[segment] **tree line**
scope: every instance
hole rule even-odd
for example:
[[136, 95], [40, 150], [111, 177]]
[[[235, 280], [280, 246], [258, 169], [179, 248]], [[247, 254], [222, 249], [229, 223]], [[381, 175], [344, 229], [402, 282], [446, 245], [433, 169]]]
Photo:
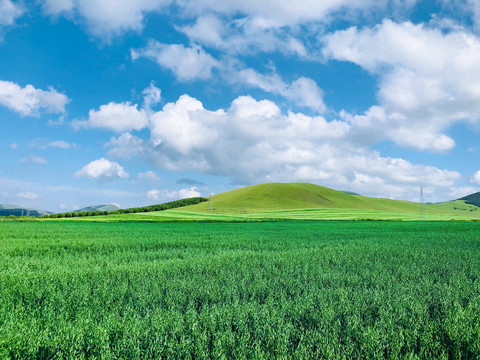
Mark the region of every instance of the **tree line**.
[[60, 218], [83, 217], [91, 216], [110, 215], [119, 214], [136, 213], [158, 211], [162, 211], [200, 203], [203, 202], [208, 201], [208, 199], [203, 197], [194, 197], [192, 198], [183, 199], [165, 203], [140, 207], [122, 209], [111, 211], [93, 211], [71, 212], [62, 213], [50, 214], [43, 216], [43, 218]]

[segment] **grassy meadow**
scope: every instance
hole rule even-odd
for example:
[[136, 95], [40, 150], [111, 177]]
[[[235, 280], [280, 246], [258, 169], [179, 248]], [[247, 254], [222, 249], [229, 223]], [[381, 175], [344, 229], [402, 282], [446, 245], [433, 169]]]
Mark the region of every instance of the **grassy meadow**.
[[49, 221], [32, 222], [0, 222], [0, 358], [80, 359], [84, 358], [113, 359], [123, 358], [168, 359], [222, 358], [257, 359], [288, 358], [381, 359], [388, 358], [433, 359], [471, 359], [480, 357], [480, 226], [474, 222], [387, 222], [337, 221], [311, 222], [305, 221], [226, 223], [113, 222]]

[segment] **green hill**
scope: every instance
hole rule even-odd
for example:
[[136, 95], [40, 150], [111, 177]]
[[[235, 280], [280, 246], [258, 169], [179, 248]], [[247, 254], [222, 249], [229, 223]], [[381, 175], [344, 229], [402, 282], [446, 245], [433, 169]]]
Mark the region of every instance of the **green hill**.
[[42, 216], [46, 214], [51, 214], [51, 212], [40, 210], [23, 207], [14, 205], [4, 204], [0, 204], [0, 216], [33, 216], [37, 217], [38, 216]]
[[120, 207], [118, 205], [114, 204], [107, 204], [105, 205], [96, 205], [87, 207], [77, 210], [73, 211], [76, 212], [82, 212], [101, 211], [115, 211], [120, 209]]
[[465, 201], [465, 203], [477, 206], [478, 207], [480, 207], [480, 192], [476, 192], [478, 193], [471, 194], [467, 196], [463, 197], [457, 200], [461, 200]]
[[[423, 204], [407, 201], [367, 197], [350, 192], [340, 191], [317, 185], [305, 183], [268, 183], [237, 189], [212, 196], [211, 202], [204, 198], [196, 198], [177, 201], [175, 206], [153, 206], [115, 211], [105, 216], [94, 217], [86, 220], [97, 221], [250, 221], [287, 220], [456, 220], [480, 219], [480, 208], [467, 203], [463, 200], [458, 200], [435, 204]], [[185, 206], [184, 202], [192, 204]]]
[[[365, 209], [391, 211], [401, 211], [406, 212], [419, 211], [419, 204], [412, 202], [379, 198], [373, 198], [335, 190], [317, 185], [305, 183], [268, 183], [241, 188], [212, 196], [212, 204], [215, 211], [227, 213], [247, 213], [277, 210], [300, 209], [315, 209], [324, 208], [337, 209], [341, 208], [352, 209]], [[181, 208], [186, 211], [208, 211], [209, 203], [201, 203], [196, 205]]]
[[480, 218], [480, 212], [476, 207], [459, 200], [437, 204], [421, 204], [414, 202], [381, 198], [374, 198], [355, 194], [350, 192], [338, 191], [322, 186], [305, 183], [268, 183], [241, 188], [212, 196], [212, 204], [213, 210], [209, 210], [209, 202], [198, 204], [177, 209], [177, 212], [186, 212], [216, 215], [230, 215], [251, 217], [250, 214], [256, 214], [260, 217], [271, 218], [293, 218], [300, 219], [304, 218], [319, 219], [323, 218], [356, 219], [366, 218], [371, 219], [381, 218], [386, 219], [394, 218], [415, 219], [423, 218], [430, 219], [471, 218]]

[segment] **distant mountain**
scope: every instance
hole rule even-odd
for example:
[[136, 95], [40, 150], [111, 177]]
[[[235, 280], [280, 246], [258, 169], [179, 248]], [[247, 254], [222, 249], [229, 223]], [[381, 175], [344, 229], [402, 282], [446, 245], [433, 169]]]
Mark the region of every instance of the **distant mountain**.
[[104, 205], [96, 205], [87, 207], [77, 210], [73, 211], [76, 212], [80, 212], [99, 211], [113, 211], [121, 209], [118, 205], [114, 204], [108, 204]]
[[468, 204], [474, 205], [478, 207], [480, 207], [480, 192], [477, 192], [458, 199], [459, 200], [463, 200]]
[[340, 191], [348, 195], [360, 195], [360, 194], [350, 191]]
[[48, 214], [52, 214], [52, 212], [22, 207], [20, 206], [5, 204], [0, 204], [0, 216], [8, 216], [12, 215], [17, 216], [36, 216], [34, 217], [42, 216]]

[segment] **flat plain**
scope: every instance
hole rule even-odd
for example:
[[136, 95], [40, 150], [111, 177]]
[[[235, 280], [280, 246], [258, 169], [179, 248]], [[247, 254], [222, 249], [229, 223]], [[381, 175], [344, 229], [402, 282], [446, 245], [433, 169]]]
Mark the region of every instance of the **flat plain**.
[[319, 221], [248, 222], [244, 223], [49, 221], [34, 222], [0, 222], [0, 358], [93, 358], [106, 359], [129, 358], [237, 358], [246, 359], [297, 358], [382, 359], [386, 358], [467, 359], [480, 357], [480, 225], [475, 222]]

